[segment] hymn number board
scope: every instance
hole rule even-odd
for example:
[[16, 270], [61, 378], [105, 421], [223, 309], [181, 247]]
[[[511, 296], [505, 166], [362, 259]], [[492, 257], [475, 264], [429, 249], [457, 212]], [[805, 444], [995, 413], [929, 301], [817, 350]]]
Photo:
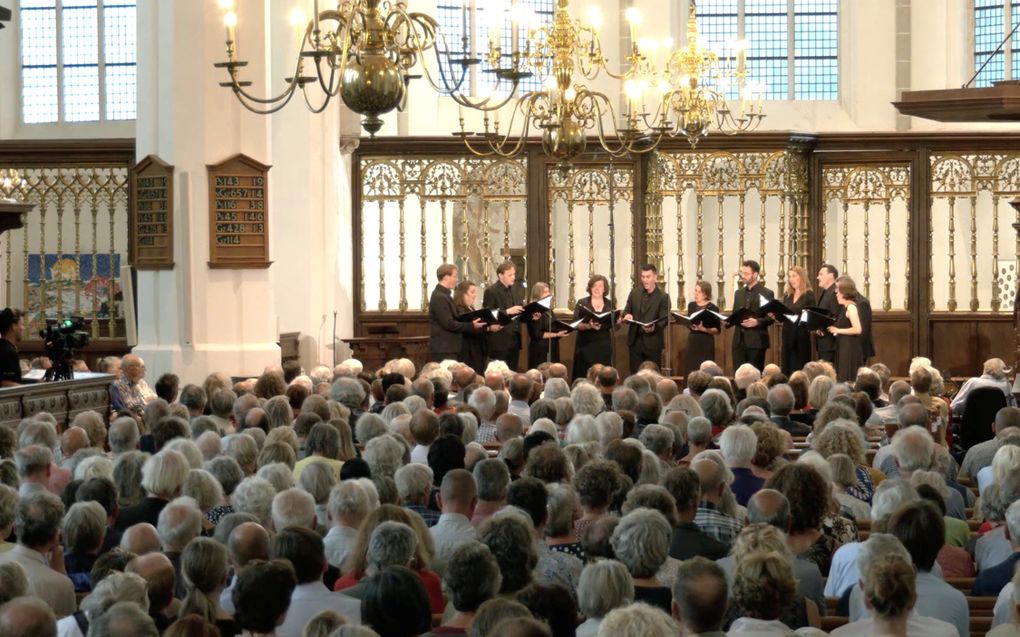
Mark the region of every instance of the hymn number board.
[[136, 269], [145, 270], [172, 269], [174, 265], [173, 246], [173, 184], [174, 168], [151, 154], [132, 169], [130, 217], [129, 250], [130, 262]]
[[236, 269], [269, 267], [268, 196], [268, 171], [270, 167], [244, 155], [237, 155], [219, 164], [207, 166], [209, 184], [210, 254], [209, 267]]

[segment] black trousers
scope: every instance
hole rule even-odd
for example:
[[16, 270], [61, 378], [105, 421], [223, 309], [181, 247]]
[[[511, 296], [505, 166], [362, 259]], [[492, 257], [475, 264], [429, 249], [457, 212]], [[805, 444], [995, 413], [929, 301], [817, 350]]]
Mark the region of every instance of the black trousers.
[[836, 350], [829, 351], [817, 351], [818, 359], [825, 361], [835, 364], [836, 360]]
[[661, 365], [662, 351], [661, 349], [654, 351], [643, 347], [640, 338], [637, 343], [628, 347], [630, 370], [630, 374], [636, 373], [641, 364], [646, 361], [653, 361], [657, 366]]
[[743, 363], [750, 363], [760, 371], [764, 368], [767, 349], [752, 349], [741, 347], [735, 347], [732, 349], [733, 369], [734, 373]]
[[[490, 350], [489, 355], [489, 361], [500, 360], [505, 362], [510, 370], [514, 372], [520, 371], [519, 370], [520, 349], [513, 349], [509, 350], [497, 351]], [[483, 369], [478, 373], [484, 373]]]

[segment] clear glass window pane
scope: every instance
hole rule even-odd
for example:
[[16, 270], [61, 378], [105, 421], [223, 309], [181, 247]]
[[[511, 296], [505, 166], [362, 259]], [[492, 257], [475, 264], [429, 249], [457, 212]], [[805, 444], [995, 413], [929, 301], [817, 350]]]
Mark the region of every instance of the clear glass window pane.
[[106, 112], [105, 119], [110, 120], [132, 120], [136, 118], [136, 94], [137, 90], [136, 75], [136, 68], [133, 64], [123, 66], [107, 66], [105, 70]]
[[65, 120], [71, 122], [98, 121], [100, 117], [99, 106], [99, 79], [98, 66], [73, 66], [64, 68], [63, 73], [64, 108]]
[[25, 124], [52, 123], [59, 121], [57, 71], [56, 66], [35, 68], [27, 67], [22, 69], [22, 106], [23, 120]]

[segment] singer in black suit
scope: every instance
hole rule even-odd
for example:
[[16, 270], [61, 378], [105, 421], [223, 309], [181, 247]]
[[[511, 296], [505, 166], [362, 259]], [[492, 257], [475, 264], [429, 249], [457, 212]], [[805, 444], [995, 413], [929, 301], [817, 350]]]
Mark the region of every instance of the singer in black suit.
[[481, 319], [471, 323], [459, 322], [451, 292], [457, 284], [457, 268], [451, 264], [443, 264], [437, 270], [438, 283], [431, 294], [428, 311], [430, 327], [429, 356], [431, 360], [436, 362], [448, 359], [459, 359], [462, 346], [462, 334], [468, 332], [485, 328]]
[[[578, 325], [575, 340], [575, 348], [572, 369], [572, 379], [585, 378], [590, 367], [598, 363], [609, 366], [613, 366], [613, 352], [612, 339], [615, 331], [612, 319], [602, 322], [588, 320]], [[608, 289], [608, 281], [604, 275], [595, 275], [590, 278], [587, 287], [588, 296], [577, 301], [574, 310], [574, 320], [588, 316], [581, 308], [585, 308], [595, 313], [610, 312], [615, 309], [612, 299], [606, 296]]]
[[[764, 367], [766, 353], [770, 345], [768, 328], [774, 321], [767, 317], [745, 319], [740, 325], [735, 326], [731, 347], [734, 371], [743, 363], [750, 363], [761, 371]], [[734, 311], [743, 308], [757, 311], [761, 305], [760, 297], [764, 296], [768, 300], [774, 299], [774, 294], [760, 279], [760, 265], [754, 260], [745, 260], [740, 269], [740, 276], [743, 286], [735, 291], [733, 307]]]
[[[641, 286], [631, 292], [623, 312], [622, 320], [626, 321], [630, 319], [647, 323], [660, 319], [669, 318], [669, 298], [657, 285], [657, 270], [654, 265], [646, 264], [641, 267], [640, 278]], [[645, 361], [652, 361], [658, 366], [661, 362], [664, 345], [664, 334], [668, 320], [662, 320], [650, 326], [642, 326], [630, 323], [627, 340], [630, 362], [630, 374], [636, 373], [641, 363]]]
[[[516, 272], [514, 264], [510, 261], [505, 261], [496, 268], [498, 281], [486, 288], [483, 297], [483, 308], [498, 309], [510, 316], [517, 316], [523, 311], [524, 299], [524, 290], [515, 283]], [[519, 321], [513, 321], [505, 326], [501, 331], [490, 333], [488, 337], [489, 360], [503, 360], [511, 371], [517, 371], [519, 366], [520, 352], [522, 345], [521, 326]]]
[[[811, 359], [811, 343], [809, 331], [795, 324], [783, 322], [782, 329], [781, 370], [788, 376], [794, 372], [802, 369]], [[800, 265], [795, 265], [788, 270], [783, 302], [798, 315], [806, 308], [814, 306], [815, 302], [814, 292], [808, 287], [808, 279], [805, 271]]]
[[[817, 307], [821, 308], [829, 312], [834, 316], [838, 317], [842, 310], [836, 298], [836, 288], [835, 283], [839, 273], [835, 267], [829, 264], [823, 264], [817, 275], [817, 281], [821, 289], [818, 299]], [[817, 353], [817, 358], [832, 363], [836, 362], [837, 338], [826, 331], [815, 331], [815, 342]]]
[[[526, 317], [529, 340], [528, 345], [528, 369], [534, 369], [544, 362], [560, 362], [559, 340], [569, 332], [565, 331], [553, 331], [552, 326], [554, 319], [553, 313], [551, 309], [545, 312], [538, 312]], [[531, 298], [532, 302], [542, 299], [550, 294], [549, 285], [543, 282], [538, 282], [533, 286]]]

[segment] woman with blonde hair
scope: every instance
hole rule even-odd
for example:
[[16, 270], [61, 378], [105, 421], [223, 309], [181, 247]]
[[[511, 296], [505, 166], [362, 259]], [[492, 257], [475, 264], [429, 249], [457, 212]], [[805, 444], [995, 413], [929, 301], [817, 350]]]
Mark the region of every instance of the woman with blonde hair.
[[[794, 629], [809, 626], [819, 627], [824, 606], [820, 609], [819, 604], [824, 604], [823, 582], [820, 573], [815, 565], [804, 560], [797, 560], [786, 546], [786, 536], [781, 530], [770, 524], [757, 523], [746, 526], [736, 538], [729, 555], [716, 562], [725, 574], [728, 586], [733, 588], [736, 569], [740, 563], [755, 554], [774, 552], [784, 557], [790, 565], [796, 581], [796, 594], [789, 606], [783, 609], [780, 616], [784, 623]], [[731, 606], [729, 613], [730, 621], [739, 617], [737, 608]]]
[[[804, 367], [811, 360], [811, 344], [809, 331], [789, 322], [782, 322], [781, 370], [788, 376]], [[803, 267], [796, 265], [788, 269], [786, 284], [784, 292], [783, 303], [798, 315], [808, 307], [814, 306], [816, 302], [814, 292], [810, 289], [809, 280]]]
[[794, 602], [796, 595], [796, 584], [790, 564], [785, 556], [778, 552], [754, 552], [736, 563], [730, 601], [736, 607], [739, 617], [733, 622], [727, 635], [731, 637], [747, 634], [757, 637], [785, 637], [792, 632], [791, 628], [781, 620], [783, 609], [787, 608]]
[[[542, 363], [548, 360], [553, 363], [560, 362], [559, 340], [569, 332], [565, 331], [553, 331], [554, 316], [550, 305], [550, 310], [546, 312], [536, 312], [521, 318], [526, 321], [529, 338], [528, 355], [528, 369], [535, 369]], [[551, 295], [550, 286], [544, 282], [536, 282], [532, 288], [531, 301], [535, 302]]]

